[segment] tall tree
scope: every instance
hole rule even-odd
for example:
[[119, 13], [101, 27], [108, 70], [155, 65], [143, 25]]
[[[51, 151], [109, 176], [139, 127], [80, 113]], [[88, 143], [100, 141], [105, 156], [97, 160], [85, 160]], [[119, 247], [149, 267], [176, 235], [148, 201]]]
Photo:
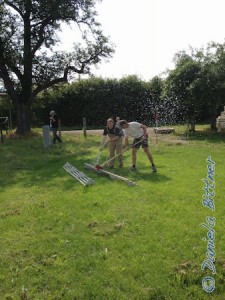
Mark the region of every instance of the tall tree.
[[199, 100], [204, 103], [205, 109], [208, 113], [210, 119], [211, 129], [216, 131], [216, 118], [219, 112], [218, 110], [221, 106], [225, 104], [225, 44], [221, 44], [212, 42], [207, 44], [207, 48], [195, 52], [195, 59], [198, 59], [202, 61], [202, 66], [199, 80], [195, 86], [195, 90]]
[[210, 118], [211, 129], [216, 130], [216, 118], [218, 115], [218, 110], [225, 102], [225, 44], [210, 42], [206, 48], [196, 49], [190, 48], [191, 52], [188, 55], [184, 50], [175, 55], [175, 69], [169, 72], [169, 74], [166, 80], [166, 93], [172, 98], [177, 100], [184, 105], [184, 116], [191, 124], [194, 131], [195, 116], [200, 114], [204, 117]]
[[174, 60], [176, 66], [174, 70], [170, 71], [168, 76], [165, 82], [165, 92], [167, 96], [178, 103], [178, 105], [182, 107], [183, 120], [187, 122], [190, 126], [190, 131], [195, 131], [195, 126], [196, 116], [200, 108], [201, 103], [197, 97], [196, 92], [195, 86], [199, 79], [201, 68], [201, 64], [197, 61], [196, 61], [189, 55], [186, 52], [182, 51], [175, 55]]
[[[76, 74], [88, 74], [92, 65], [97, 65], [104, 59], [111, 57], [114, 51], [113, 47], [108, 38], [103, 35], [100, 24], [96, 21], [97, 15], [95, 7], [97, 0], [0, 0], [0, 78], [2, 78], [6, 89], [11, 99], [16, 111], [16, 115], [17, 133], [24, 134], [30, 131], [31, 127], [30, 112], [31, 105], [38, 93], [56, 84], [64, 83]], [[72, 52], [55, 51], [54, 47], [60, 42], [57, 33], [60, 31], [62, 22], [69, 24], [75, 24], [79, 30], [82, 38], [82, 43], [76, 43]], [[78, 30], [73, 37], [78, 34]]]

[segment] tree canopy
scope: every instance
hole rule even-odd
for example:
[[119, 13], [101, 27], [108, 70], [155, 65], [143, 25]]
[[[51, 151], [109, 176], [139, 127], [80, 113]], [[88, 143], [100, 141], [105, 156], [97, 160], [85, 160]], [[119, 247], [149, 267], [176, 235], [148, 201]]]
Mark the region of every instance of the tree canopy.
[[165, 92], [167, 96], [177, 100], [185, 107], [184, 114], [187, 121], [192, 124], [192, 128], [194, 131], [195, 118], [201, 111], [208, 114], [211, 124], [211, 129], [216, 130], [216, 119], [219, 107], [224, 103], [225, 93], [225, 44], [210, 42], [205, 49], [195, 49], [191, 48], [189, 53], [182, 51], [176, 54], [174, 58], [175, 64], [174, 70], [170, 71], [166, 80], [165, 81]]
[[[30, 131], [30, 109], [31, 105], [38, 93], [54, 85], [66, 82], [76, 74], [86, 74], [90, 73], [90, 66], [99, 64], [104, 59], [111, 57], [114, 51], [113, 45], [110, 43], [109, 38], [104, 36], [100, 25], [97, 21], [97, 14], [95, 8], [97, 0], [0, 0], [0, 78], [2, 78], [8, 94], [15, 108], [17, 118], [16, 122], [17, 126], [17, 132], [23, 134]], [[75, 24], [79, 30], [73, 33], [74, 42], [78, 41], [78, 32], [81, 34], [82, 42], [75, 43], [73, 51], [69, 52], [56, 51], [55, 47], [60, 41], [57, 35], [63, 22], [70, 24]]]

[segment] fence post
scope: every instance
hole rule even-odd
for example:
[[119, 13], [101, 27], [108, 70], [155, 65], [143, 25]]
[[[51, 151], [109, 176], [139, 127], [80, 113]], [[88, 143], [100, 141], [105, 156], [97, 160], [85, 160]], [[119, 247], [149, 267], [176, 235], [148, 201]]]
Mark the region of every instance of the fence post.
[[86, 119], [84, 116], [83, 121], [83, 132], [85, 139], [87, 137], [86, 126]]
[[0, 131], [1, 139], [1, 143], [5, 142], [4, 141], [2, 129], [2, 127], [0, 127]]
[[62, 129], [61, 124], [61, 119], [59, 117], [58, 122], [59, 137], [61, 138], [61, 127]]

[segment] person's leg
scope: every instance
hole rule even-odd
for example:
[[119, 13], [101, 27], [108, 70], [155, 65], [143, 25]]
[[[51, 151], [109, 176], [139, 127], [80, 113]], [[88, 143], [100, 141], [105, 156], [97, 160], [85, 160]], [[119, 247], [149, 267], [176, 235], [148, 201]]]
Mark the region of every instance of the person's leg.
[[137, 152], [140, 147], [141, 143], [141, 139], [139, 137], [138, 139], [134, 139], [132, 145], [133, 145], [132, 148], [132, 163], [131, 170], [136, 170], [136, 162]]
[[136, 160], [138, 148], [134, 147], [132, 147], [132, 167], [135, 168], [136, 166]]
[[53, 136], [53, 144], [57, 143], [56, 142], [57, 137], [56, 132], [57, 129], [56, 128], [52, 128]]
[[56, 132], [56, 138], [60, 144], [62, 142], [61, 138], [58, 136], [57, 131]]
[[152, 152], [150, 152], [148, 147], [144, 147], [143, 149], [152, 165], [152, 171], [155, 172], [157, 171], [156, 167], [154, 163], [153, 157], [151, 153]]
[[152, 152], [150, 152], [148, 147], [147, 147], [143, 148], [143, 149], [147, 156], [152, 165], [154, 165], [154, 162], [153, 157], [151, 153]]
[[114, 159], [112, 159], [115, 155], [116, 146], [115, 142], [110, 142], [109, 145], [109, 156], [110, 162], [109, 160], [108, 166], [111, 168], [113, 168], [114, 164]]
[[122, 138], [120, 138], [116, 143], [116, 154], [120, 156], [118, 156], [119, 163], [119, 167], [123, 167], [123, 163], [122, 150]]

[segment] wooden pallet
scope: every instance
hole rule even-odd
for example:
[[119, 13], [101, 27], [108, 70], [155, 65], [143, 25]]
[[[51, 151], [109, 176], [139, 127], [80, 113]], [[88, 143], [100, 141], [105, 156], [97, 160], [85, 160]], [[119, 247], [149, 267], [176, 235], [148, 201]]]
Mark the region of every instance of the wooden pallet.
[[88, 177], [82, 172], [80, 172], [77, 168], [73, 166], [69, 163], [67, 162], [63, 167], [68, 173], [84, 185], [84, 186], [94, 184], [94, 180]]
[[111, 179], [115, 179], [123, 181], [127, 183], [129, 185], [127, 186], [132, 186], [136, 185], [136, 183], [126, 178], [115, 174], [104, 170], [102, 169], [97, 169], [96, 167], [89, 164], [85, 163], [85, 168], [93, 170], [100, 174], [103, 174], [109, 176]]
[[173, 128], [154, 128], [154, 132], [157, 133], [162, 134], [166, 134], [175, 133], [175, 129]]

